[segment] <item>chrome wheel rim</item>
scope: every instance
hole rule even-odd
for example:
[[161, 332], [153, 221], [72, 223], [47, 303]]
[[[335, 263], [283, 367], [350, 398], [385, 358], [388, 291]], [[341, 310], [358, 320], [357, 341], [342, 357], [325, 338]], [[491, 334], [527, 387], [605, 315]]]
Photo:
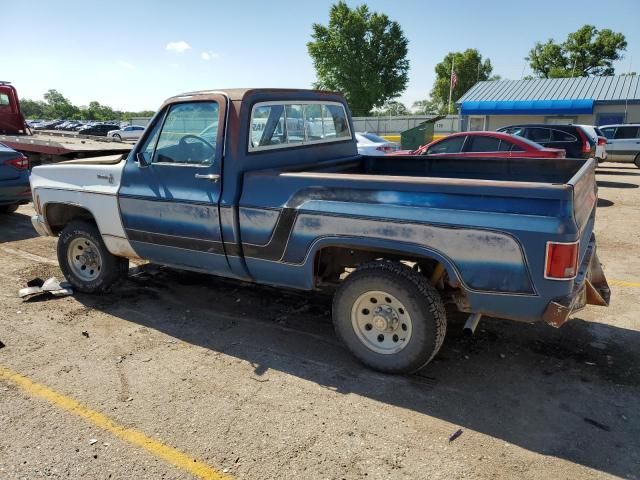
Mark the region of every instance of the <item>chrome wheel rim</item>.
[[78, 277], [86, 281], [94, 281], [100, 274], [102, 266], [102, 259], [95, 243], [91, 240], [85, 237], [80, 237], [72, 240], [68, 248], [68, 263], [73, 273]]
[[388, 292], [378, 291], [368, 291], [359, 296], [353, 304], [351, 315], [353, 329], [360, 340], [371, 351], [382, 354], [395, 354], [405, 348], [411, 338], [412, 330], [412, 323], [411, 318], [404, 304]]

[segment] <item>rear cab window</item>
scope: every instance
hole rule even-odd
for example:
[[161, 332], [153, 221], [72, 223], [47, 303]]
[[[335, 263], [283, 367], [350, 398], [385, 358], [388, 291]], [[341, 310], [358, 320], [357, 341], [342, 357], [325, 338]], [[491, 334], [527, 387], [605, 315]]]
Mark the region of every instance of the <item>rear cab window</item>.
[[320, 143], [327, 143], [352, 139], [345, 109], [341, 103], [335, 102], [303, 101], [283, 101], [281, 102], [265, 102], [257, 103], [252, 109], [249, 140], [249, 152]]

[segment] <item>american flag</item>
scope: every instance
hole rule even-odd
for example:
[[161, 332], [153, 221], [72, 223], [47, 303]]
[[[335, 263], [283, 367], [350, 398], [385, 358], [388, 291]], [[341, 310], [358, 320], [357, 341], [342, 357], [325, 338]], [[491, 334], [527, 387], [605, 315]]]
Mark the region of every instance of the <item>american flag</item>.
[[457, 84], [457, 76], [454, 70], [452, 69], [451, 73], [450, 86], [451, 90], [455, 89], [455, 88]]

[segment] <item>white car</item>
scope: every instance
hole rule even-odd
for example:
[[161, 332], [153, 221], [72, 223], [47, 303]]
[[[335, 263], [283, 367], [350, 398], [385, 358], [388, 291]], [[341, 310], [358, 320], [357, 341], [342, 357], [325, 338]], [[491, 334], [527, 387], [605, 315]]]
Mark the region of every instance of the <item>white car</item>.
[[134, 125], [129, 125], [121, 128], [117, 130], [112, 130], [107, 133], [107, 136], [114, 138], [118, 140], [138, 140], [141, 136], [145, 129], [145, 127]]
[[358, 153], [362, 155], [375, 156], [379, 156], [395, 152], [399, 148], [397, 144], [393, 142], [390, 142], [381, 137], [371, 133], [363, 132], [356, 132], [355, 134], [357, 145]]
[[632, 162], [640, 169], [640, 124], [619, 124], [617, 125], [611, 125], [601, 126], [600, 129], [607, 140], [607, 148], [610, 154], [609, 160], [615, 162]]

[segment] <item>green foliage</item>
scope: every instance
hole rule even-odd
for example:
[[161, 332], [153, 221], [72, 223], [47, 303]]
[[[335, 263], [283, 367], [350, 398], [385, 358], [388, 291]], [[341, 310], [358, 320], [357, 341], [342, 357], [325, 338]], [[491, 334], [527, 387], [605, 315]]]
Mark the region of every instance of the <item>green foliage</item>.
[[433, 105], [439, 113], [449, 113], [449, 107], [448, 103], [452, 62], [454, 62], [454, 68], [457, 78], [456, 86], [453, 90], [452, 95], [452, 105], [477, 82], [490, 79], [493, 68], [491, 62], [488, 58], [483, 60], [482, 55], [475, 49], [468, 49], [463, 52], [451, 52], [447, 54], [443, 60], [435, 66], [436, 78], [431, 94]]
[[426, 99], [413, 102], [412, 108], [416, 114], [421, 115], [431, 115], [440, 113], [441, 107], [435, 100], [431, 99]]
[[405, 90], [408, 80], [409, 62], [407, 58], [408, 43], [399, 24], [389, 19], [385, 14], [370, 12], [366, 5], [360, 5], [351, 10], [343, 0], [331, 7], [328, 25], [313, 24], [312, 41], [307, 43], [308, 52], [313, 61], [317, 77], [314, 87], [324, 89], [340, 91], [346, 96], [354, 116], [366, 116], [374, 108], [381, 108], [386, 101], [397, 96]]
[[54, 89], [49, 89], [44, 95], [45, 102], [44, 113], [45, 118], [60, 119], [75, 119], [79, 118], [79, 109], [75, 106], [59, 92]]
[[615, 71], [613, 62], [622, 58], [621, 52], [626, 49], [627, 43], [623, 34], [607, 29], [598, 30], [595, 26], [585, 25], [577, 31], [569, 34], [565, 42], [557, 43], [551, 38], [546, 43], [536, 42], [526, 58], [535, 75], [540, 78], [554, 78], [600, 76], [613, 75]]
[[96, 101], [91, 101], [88, 107], [79, 107], [74, 105], [65, 97], [55, 89], [50, 89], [44, 95], [44, 101], [40, 100], [22, 99], [20, 101], [22, 112], [27, 119], [39, 119], [92, 120], [102, 121], [117, 120], [126, 120], [137, 117], [149, 117], [153, 116], [155, 112], [150, 110], [135, 112], [115, 110], [108, 106], [102, 105]]
[[385, 103], [381, 109], [372, 111], [373, 116], [396, 116], [411, 115], [411, 113], [407, 107], [403, 103], [396, 101], [390, 100]]

